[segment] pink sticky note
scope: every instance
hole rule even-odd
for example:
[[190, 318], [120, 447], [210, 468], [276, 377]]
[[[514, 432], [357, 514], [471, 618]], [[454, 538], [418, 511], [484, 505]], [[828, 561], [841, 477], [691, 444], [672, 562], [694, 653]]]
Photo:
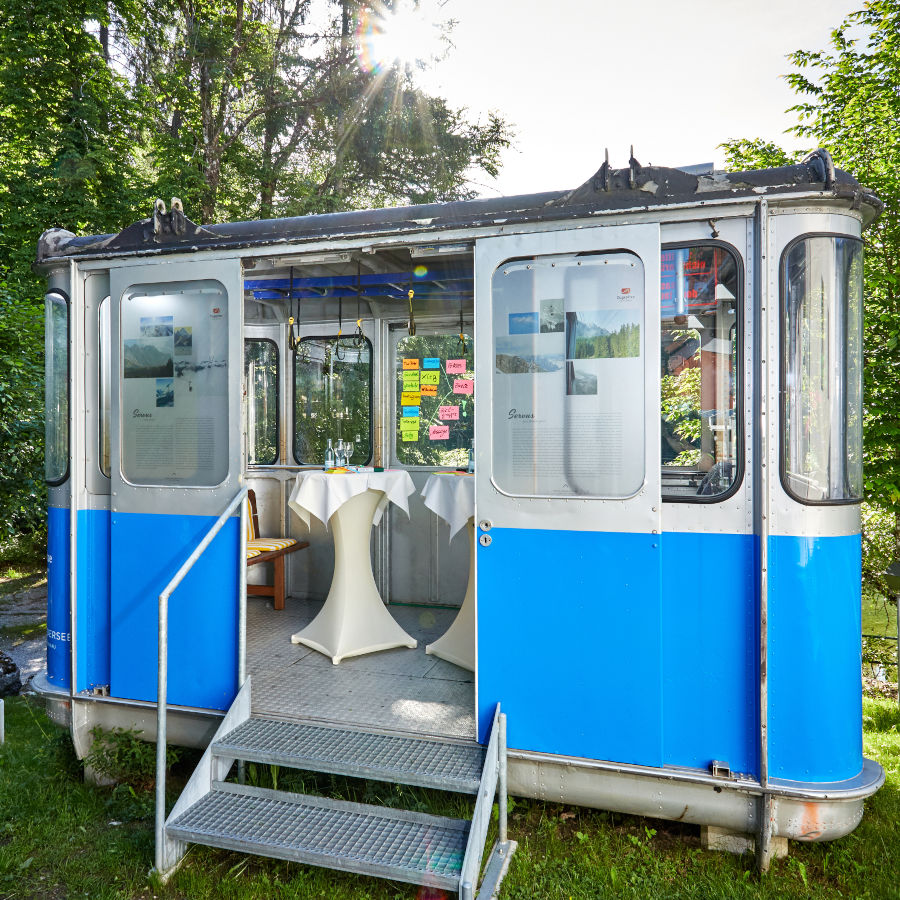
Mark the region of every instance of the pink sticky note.
[[455, 394], [462, 394], [469, 395], [473, 394], [474, 386], [473, 380], [467, 379], [454, 379], [453, 392]]
[[458, 359], [454, 360], [448, 359], [446, 365], [446, 370], [447, 374], [463, 374], [466, 370], [466, 359]]
[[431, 425], [429, 428], [429, 440], [445, 440], [449, 439], [449, 426], [443, 426]]
[[459, 405], [456, 405], [439, 406], [439, 418], [444, 421], [459, 420]]

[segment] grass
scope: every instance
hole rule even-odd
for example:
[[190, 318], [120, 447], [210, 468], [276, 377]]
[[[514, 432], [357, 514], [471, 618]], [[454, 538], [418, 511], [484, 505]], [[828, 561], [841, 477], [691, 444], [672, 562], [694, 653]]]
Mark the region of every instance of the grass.
[[[328, 898], [332, 900], [423, 900], [428, 895], [411, 886], [192, 846], [182, 868], [165, 887], [147, 878], [153, 857], [153, 793], [123, 784], [111, 789], [84, 785], [66, 733], [51, 725], [35, 701], [16, 697], [7, 701], [7, 744], [0, 749], [0, 898], [95, 898], [99, 900], [249, 898]], [[697, 827], [533, 801], [511, 802], [510, 835], [520, 842], [500, 899], [596, 900], [600, 898], [748, 898], [868, 898], [886, 900], [900, 897], [900, 715], [894, 702], [865, 698], [864, 705], [865, 754], [880, 761], [887, 771], [887, 785], [868, 802], [862, 824], [847, 838], [824, 844], [791, 844], [791, 857], [776, 862], [767, 878], [757, 879], [751, 856], [737, 857], [700, 850]], [[427, 791], [249, 765], [248, 780], [255, 784], [334, 793], [347, 799], [420, 809], [444, 815], [464, 816], [468, 801]], [[186, 777], [197, 756], [188, 753], [173, 773], [173, 786]]]

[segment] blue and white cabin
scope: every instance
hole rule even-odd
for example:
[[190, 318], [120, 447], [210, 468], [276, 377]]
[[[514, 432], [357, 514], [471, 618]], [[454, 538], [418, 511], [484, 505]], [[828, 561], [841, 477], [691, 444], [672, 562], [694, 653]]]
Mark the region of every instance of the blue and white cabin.
[[[863, 230], [882, 210], [879, 200], [818, 150], [801, 165], [753, 172], [699, 174], [658, 167], [604, 168], [575, 191], [199, 227], [185, 218], [178, 201], [116, 235], [81, 237], [56, 229], [42, 235], [37, 264], [47, 279], [47, 477], [50, 485], [48, 663], [39, 688], [84, 755], [92, 726], [132, 726], [154, 736], [157, 712], [159, 595], [236, 495], [253, 488], [261, 533], [310, 542], [285, 558], [285, 609], [251, 590], [273, 578], [268, 566], [244, 566], [239, 506], [171, 596], [168, 617], [168, 741], [204, 747], [235, 700], [244, 665], [252, 680], [252, 711], [266, 718], [485, 745], [497, 703], [507, 719], [509, 793], [690, 822], [762, 839], [831, 840], [854, 829], [884, 773], [862, 754], [860, 677], [861, 473]], [[334, 566], [332, 534], [316, 519], [308, 529], [286, 504], [299, 471], [322, 465], [328, 437], [354, 443], [351, 463], [407, 470], [419, 490], [434, 471], [464, 468], [474, 439], [476, 538], [472, 547], [412, 495], [409, 516], [390, 506], [373, 532], [371, 559], [381, 597], [420, 647], [374, 654], [339, 664], [289, 639], [325, 600]], [[477, 648], [474, 673], [424, 654], [421, 647], [448, 626], [465, 593], [470, 552], [475, 555]], [[404, 360], [438, 360], [439, 391], [404, 398]], [[431, 429], [448, 397], [460, 412], [445, 431]], [[244, 621], [240, 601], [245, 577], [251, 587]], [[475, 384], [453, 394], [454, 377]]]

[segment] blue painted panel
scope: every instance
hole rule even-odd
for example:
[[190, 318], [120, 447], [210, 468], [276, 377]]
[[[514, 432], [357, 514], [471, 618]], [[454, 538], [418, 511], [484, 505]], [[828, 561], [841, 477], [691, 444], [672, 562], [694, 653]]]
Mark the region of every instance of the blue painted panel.
[[108, 510], [79, 510], [77, 514], [77, 540], [78, 552], [76, 617], [77, 621], [77, 690], [82, 691], [110, 683], [110, 514]]
[[[215, 521], [215, 517], [113, 513], [111, 531], [111, 695], [118, 697], [155, 701], [157, 696], [158, 596]], [[168, 699], [170, 703], [226, 710], [237, 691], [237, 624], [239, 553], [239, 518], [231, 518], [169, 600], [169, 666]]]
[[855, 535], [836, 537], [770, 537], [768, 617], [769, 628], [768, 697], [769, 766], [772, 777], [812, 782], [827, 782], [855, 777], [862, 769], [861, 646], [861, 537]]
[[727, 761], [733, 771], [758, 776], [758, 605], [756, 539], [753, 535], [668, 533], [662, 535], [662, 676], [664, 697], [663, 742], [665, 764], [706, 769], [712, 759]]
[[48, 507], [48, 556], [47, 671], [48, 679], [52, 684], [68, 690], [71, 683], [71, 633], [70, 610], [70, 513], [68, 508]]
[[483, 742], [497, 701], [508, 715], [508, 743], [515, 748], [655, 766], [662, 765], [660, 658], [659, 535], [509, 529], [494, 527], [490, 547], [477, 546], [478, 612], [478, 691], [479, 739]]

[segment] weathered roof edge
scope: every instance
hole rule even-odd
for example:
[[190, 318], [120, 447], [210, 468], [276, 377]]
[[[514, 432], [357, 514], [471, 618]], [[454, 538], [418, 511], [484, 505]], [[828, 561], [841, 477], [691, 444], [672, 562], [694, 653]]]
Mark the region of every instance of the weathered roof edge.
[[266, 220], [255, 220], [200, 226], [185, 218], [179, 207], [172, 211], [166, 227], [160, 227], [160, 200], [152, 216], [125, 228], [117, 234], [78, 236], [62, 229], [51, 229], [43, 233], [38, 243], [37, 264], [73, 256], [112, 256], [132, 253], [239, 247], [315, 238], [429, 230], [439, 231], [458, 227], [570, 218], [610, 211], [744, 197], [817, 191], [850, 201], [853, 208], [868, 207], [870, 221], [880, 214], [884, 206], [875, 193], [862, 185], [848, 173], [834, 168], [829, 155], [819, 149], [800, 164], [768, 169], [698, 175], [667, 167], [642, 167], [633, 160], [627, 169], [611, 169], [606, 162], [592, 177], [574, 190], [505, 197], [335, 213]]

